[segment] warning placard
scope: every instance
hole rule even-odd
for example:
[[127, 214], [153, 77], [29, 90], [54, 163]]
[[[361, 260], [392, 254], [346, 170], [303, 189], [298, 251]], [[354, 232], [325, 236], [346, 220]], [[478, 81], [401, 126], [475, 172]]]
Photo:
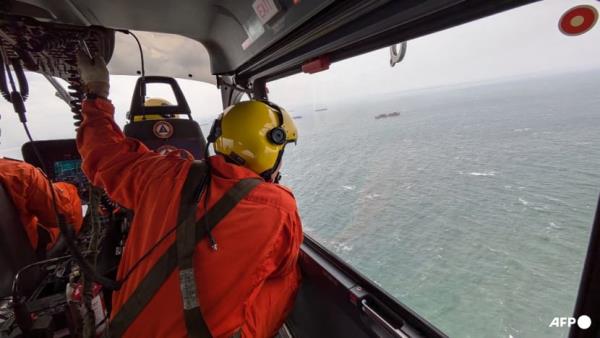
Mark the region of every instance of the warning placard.
[[166, 121], [159, 121], [154, 124], [153, 129], [154, 135], [159, 138], [164, 139], [170, 138], [173, 134], [174, 130], [173, 126], [168, 122]]

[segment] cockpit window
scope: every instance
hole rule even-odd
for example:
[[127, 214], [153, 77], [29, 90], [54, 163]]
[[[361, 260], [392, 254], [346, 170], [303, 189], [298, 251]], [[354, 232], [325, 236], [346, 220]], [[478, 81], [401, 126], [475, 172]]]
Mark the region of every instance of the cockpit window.
[[[333, 64], [328, 71], [311, 75], [302, 74], [269, 83], [270, 99], [288, 109], [296, 120], [300, 134], [297, 146], [287, 147], [282, 182], [292, 187], [297, 197], [305, 231], [451, 337], [565, 337], [569, 327], [553, 324], [555, 317], [568, 317], [572, 314], [596, 204], [600, 190], [600, 115], [598, 111], [600, 92], [600, 25], [574, 37], [559, 29], [560, 17], [574, 5], [563, 1], [544, 1], [411, 41], [404, 61], [390, 68], [388, 48]], [[599, 2], [587, 1], [590, 6], [600, 10]]]
[[[67, 104], [55, 96], [55, 90], [44, 77], [36, 73], [26, 72], [30, 90], [30, 96], [26, 102], [28, 125], [35, 140], [75, 138], [75, 130], [73, 117]], [[220, 94], [215, 85], [202, 82], [178, 79], [178, 82], [188, 102], [194, 119], [200, 123], [201, 127], [206, 135], [215, 116], [222, 111]], [[18, 116], [14, 112], [11, 104], [3, 100], [0, 103], [0, 127], [1, 131], [0, 140], [0, 156], [21, 159], [21, 147], [27, 140], [26, 135], [19, 122]], [[110, 98], [115, 107], [115, 120], [119, 126], [123, 127], [127, 121], [127, 113], [130, 108], [133, 91], [137, 78], [132, 76], [112, 76]], [[161, 97], [175, 103], [175, 98], [169, 86], [151, 85], [148, 89], [147, 97]], [[66, 88], [66, 82], [58, 81]]]

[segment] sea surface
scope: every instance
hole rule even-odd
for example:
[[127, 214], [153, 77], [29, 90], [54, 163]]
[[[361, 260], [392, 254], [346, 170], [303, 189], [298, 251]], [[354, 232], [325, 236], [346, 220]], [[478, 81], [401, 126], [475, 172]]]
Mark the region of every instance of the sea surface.
[[[358, 87], [351, 99], [292, 108], [299, 130], [299, 143], [286, 149], [282, 183], [293, 187], [298, 203], [305, 231], [451, 337], [466, 338], [566, 337], [568, 330], [549, 327], [554, 317], [572, 315], [600, 186], [600, 71], [586, 72], [419, 90], [364, 97]], [[39, 139], [73, 137], [73, 129], [57, 126], [71, 126], [72, 120], [59, 100], [33, 100], [30, 104], [32, 133]], [[24, 141], [23, 132], [9, 106], [3, 105], [1, 155], [20, 158], [20, 146]], [[129, 99], [128, 92], [119, 109], [122, 121]], [[377, 115], [398, 112], [400, 116], [376, 119]], [[40, 119], [43, 111], [48, 117]]]
[[[288, 147], [285, 158], [283, 183], [292, 187], [298, 200], [305, 231], [451, 337], [566, 337], [568, 330], [549, 327], [554, 317], [572, 315], [600, 186], [600, 73], [596, 71], [396, 93], [355, 100], [314, 108], [294, 109], [301, 136], [298, 145]], [[399, 112], [397, 117], [375, 119], [375, 115]]]

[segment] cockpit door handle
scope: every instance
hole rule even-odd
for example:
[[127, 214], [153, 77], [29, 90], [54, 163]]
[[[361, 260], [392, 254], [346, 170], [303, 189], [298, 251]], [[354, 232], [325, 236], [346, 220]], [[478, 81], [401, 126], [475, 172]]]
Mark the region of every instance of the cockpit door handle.
[[366, 299], [361, 300], [362, 311], [371, 319], [392, 335], [393, 337], [404, 338], [411, 338], [403, 332], [398, 328], [395, 327], [386, 320], [378, 313], [372, 308], [368, 304]]

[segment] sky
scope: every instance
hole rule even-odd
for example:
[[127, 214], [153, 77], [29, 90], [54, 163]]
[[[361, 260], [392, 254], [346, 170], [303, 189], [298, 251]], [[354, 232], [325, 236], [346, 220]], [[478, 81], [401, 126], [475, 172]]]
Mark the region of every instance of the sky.
[[334, 64], [328, 71], [312, 75], [302, 74], [278, 81], [270, 86], [271, 98], [283, 106], [297, 104], [299, 93], [315, 93], [314, 97], [317, 101], [331, 99], [345, 100], [356, 96], [357, 91], [366, 96], [422, 88], [464, 83], [496, 80], [540, 74], [569, 72], [600, 68], [600, 23], [585, 34], [578, 36], [566, 36], [558, 30], [558, 20], [566, 10], [577, 5], [590, 4], [600, 11], [600, 1], [546, 0], [522, 7], [409, 41], [405, 59], [393, 68], [389, 66], [389, 49], [382, 49]]
[[[389, 48], [382, 49], [333, 64], [328, 71], [310, 75], [299, 74], [268, 84], [271, 100], [289, 109], [308, 104], [321, 105], [332, 102], [433, 87], [446, 86], [468, 83], [474, 84], [513, 78], [555, 73], [580, 72], [593, 69], [600, 69], [600, 23], [582, 36], [566, 36], [558, 30], [558, 21], [562, 14], [571, 7], [583, 4], [590, 4], [600, 11], [600, 1], [545, 0], [539, 2], [409, 41], [405, 59], [393, 68], [389, 66]], [[53, 88], [38, 74], [28, 73], [31, 94], [27, 102], [29, 125], [35, 139], [73, 138], [75, 134], [69, 109], [64, 102], [55, 97]], [[187, 80], [178, 80], [190, 105], [194, 117], [202, 123], [208, 123], [222, 110], [220, 94], [215, 85]], [[21, 145], [26, 141], [25, 134], [9, 103], [0, 101], [0, 127], [2, 131], [0, 139], [0, 155], [19, 158]], [[136, 78], [129, 76], [111, 76], [111, 98], [116, 108], [116, 119], [120, 126], [124, 124]], [[163, 87], [149, 88], [149, 96], [171, 96]]]

